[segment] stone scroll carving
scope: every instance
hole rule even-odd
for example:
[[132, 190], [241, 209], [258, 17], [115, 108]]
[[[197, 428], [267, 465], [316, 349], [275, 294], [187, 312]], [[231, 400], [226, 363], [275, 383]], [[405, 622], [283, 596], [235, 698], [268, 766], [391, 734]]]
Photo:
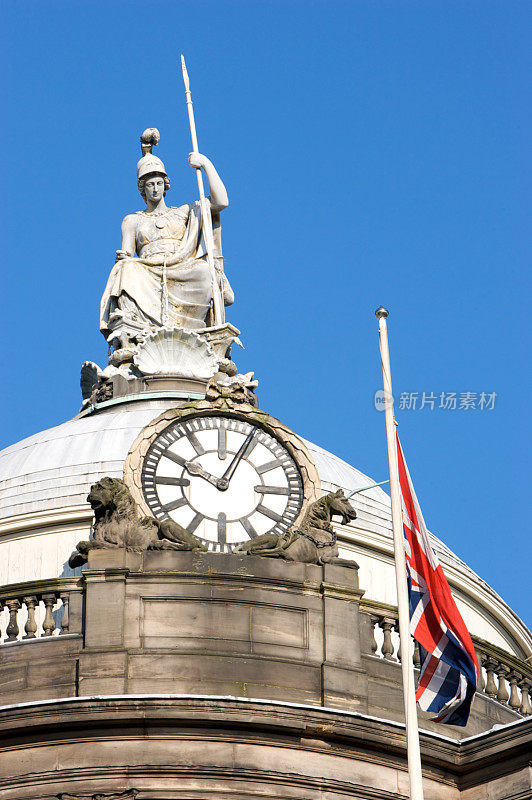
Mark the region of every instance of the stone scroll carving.
[[344, 525], [356, 518], [356, 512], [345, 497], [343, 490], [338, 490], [310, 504], [298, 528], [293, 528], [283, 535], [265, 534], [234, 548], [233, 553], [279, 558], [308, 563], [323, 564], [338, 558], [337, 538], [330, 522], [335, 515], [341, 517]]
[[171, 520], [159, 521], [150, 516], [140, 517], [137, 505], [123, 480], [105, 477], [92, 486], [87, 499], [93, 509], [95, 517], [92, 540], [77, 543], [77, 549], [69, 559], [69, 566], [76, 567], [86, 563], [89, 550], [105, 548], [124, 548], [129, 551], [140, 552], [147, 550], [162, 550], [166, 549], [186, 551], [206, 551], [207, 549], [200, 541], [182, 526]]

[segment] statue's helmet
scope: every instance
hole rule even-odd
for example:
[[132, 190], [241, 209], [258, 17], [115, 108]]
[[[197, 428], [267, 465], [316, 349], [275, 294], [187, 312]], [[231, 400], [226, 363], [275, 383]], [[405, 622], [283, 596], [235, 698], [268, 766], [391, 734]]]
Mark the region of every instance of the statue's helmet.
[[160, 139], [159, 131], [155, 128], [148, 128], [142, 134], [140, 138], [143, 157], [137, 162], [137, 181], [149, 174], [154, 173], [160, 174], [168, 177], [164, 164], [159, 158], [152, 153], [153, 146], [157, 145]]

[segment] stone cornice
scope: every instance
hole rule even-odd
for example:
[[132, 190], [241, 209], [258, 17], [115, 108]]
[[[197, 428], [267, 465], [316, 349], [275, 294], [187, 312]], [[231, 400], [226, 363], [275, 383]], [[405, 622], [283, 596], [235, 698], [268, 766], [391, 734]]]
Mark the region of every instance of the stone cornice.
[[[405, 770], [405, 729], [402, 723], [384, 720], [353, 712], [344, 712], [329, 708], [283, 702], [251, 700], [246, 698], [188, 695], [108, 695], [95, 697], [81, 697], [0, 707], [0, 746], [34, 743], [71, 742], [89, 737], [111, 739], [156, 733], [160, 727], [171, 738], [190, 737], [193, 728], [205, 739], [214, 728], [216, 739], [222, 736], [256, 745], [259, 739], [270, 742], [279, 736], [282, 741], [291, 740], [293, 746], [317, 752], [329, 752], [331, 746], [344, 751], [346, 756], [377, 764], [393, 765]], [[532, 731], [532, 718], [465, 739], [456, 740], [424, 730], [420, 731], [424, 775], [459, 788], [475, 785], [480, 779], [483, 767], [489, 763], [491, 779], [504, 776], [509, 762], [528, 764]]]
[[46, 592], [54, 592], [58, 594], [72, 590], [82, 590], [83, 581], [81, 577], [74, 577], [68, 576], [49, 579], [44, 579], [13, 584], [6, 586], [0, 587], [0, 599], [7, 597], [14, 597], [18, 595], [23, 595], [28, 596], [35, 595], [39, 596]]
[[93, 513], [90, 504], [86, 504], [36, 511], [0, 519], [0, 539], [15, 534], [35, 535], [37, 533], [47, 534], [66, 527], [70, 529], [74, 526], [80, 526], [91, 525], [93, 518]]

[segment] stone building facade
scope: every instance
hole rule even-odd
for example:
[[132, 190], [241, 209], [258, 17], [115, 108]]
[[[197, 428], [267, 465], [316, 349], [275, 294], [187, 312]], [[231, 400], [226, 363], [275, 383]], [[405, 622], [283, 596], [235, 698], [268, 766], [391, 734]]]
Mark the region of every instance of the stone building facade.
[[[136, 797], [140, 800], [271, 797], [325, 800], [408, 797], [408, 788], [388, 497], [379, 487], [356, 496], [357, 520], [334, 524], [344, 561], [338, 564], [308, 564], [222, 552], [91, 550], [87, 564], [72, 570], [67, 562], [78, 541], [89, 538], [92, 512], [86, 501], [88, 489], [103, 475], [121, 478], [140, 436], [158, 419], [191, 399], [147, 394], [140, 397], [123, 396], [92, 406], [70, 421], [7, 448], [0, 456], [3, 479], [0, 550], [2, 557], [0, 675], [2, 756], [0, 770], [0, 797], [9, 800]], [[434, 537], [434, 541], [484, 668], [466, 729], [437, 725], [419, 712], [425, 798], [521, 800], [530, 796], [530, 688], [532, 643], [527, 628], [493, 591]], [[372, 480], [334, 456], [301, 439], [320, 479], [319, 493], [367, 486]]]

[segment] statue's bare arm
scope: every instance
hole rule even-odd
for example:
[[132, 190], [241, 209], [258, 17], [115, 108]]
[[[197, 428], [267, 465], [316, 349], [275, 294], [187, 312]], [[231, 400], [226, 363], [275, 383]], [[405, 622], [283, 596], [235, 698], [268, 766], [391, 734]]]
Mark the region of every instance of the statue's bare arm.
[[121, 250], [117, 251], [117, 260], [127, 257], [132, 257], [135, 255], [136, 245], [136, 215], [130, 214], [125, 217], [122, 223], [121, 229], [122, 235], [122, 245]]
[[226, 189], [212, 162], [205, 156], [199, 153], [189, 153], [189, 162], [192, 167], [204, 169], [209, 185], [211, 206], [214, 212], [218, 212], [224, 209], [229, 205], [229, 201]]

